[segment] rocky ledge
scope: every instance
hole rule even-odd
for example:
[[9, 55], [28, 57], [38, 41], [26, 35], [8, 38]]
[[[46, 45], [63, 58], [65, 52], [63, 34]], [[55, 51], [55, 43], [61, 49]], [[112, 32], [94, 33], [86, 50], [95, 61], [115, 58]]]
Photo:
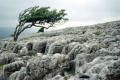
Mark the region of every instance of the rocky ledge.
[[120, 80], [120, 21], [115, 21], [113, 22], [108, 22], [106, 23], [87, 26], [82, 26], [78, 27], [68, 28], [60, 30], [42, 33], [23, 36], [21, 36], [17, 42], [12, 41], [12, 38], [8, 38], [0, 40], [0, 80]]

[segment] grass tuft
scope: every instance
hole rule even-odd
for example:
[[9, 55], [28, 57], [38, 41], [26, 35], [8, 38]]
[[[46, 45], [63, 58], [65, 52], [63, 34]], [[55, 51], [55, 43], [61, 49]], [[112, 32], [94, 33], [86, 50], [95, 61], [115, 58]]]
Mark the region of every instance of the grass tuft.
[[98, 35], [102, 34], [101, 33], [100, 31], [97, 31], [93, 34]]
[[0, 65], [0, 73], [3, 69], [3, 65]]

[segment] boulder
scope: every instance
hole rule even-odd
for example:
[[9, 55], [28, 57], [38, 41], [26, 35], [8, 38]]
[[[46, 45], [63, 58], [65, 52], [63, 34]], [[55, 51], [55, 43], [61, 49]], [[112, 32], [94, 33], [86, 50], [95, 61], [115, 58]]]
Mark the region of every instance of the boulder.
[[28, 55], [29, 52], [28, 51], [26, 47], [24, 47], [19, 51], [21, 52], [17, 54], [20, 56], [24, 56]]
[[13, 53], [4, 53], [0, 54], [0, 64], [7, 64], [12, 62], [15, 61], [14, 58], [17, 57], [17, 54]]
[[29, 51], [33, 49], [33, 44], [34, 43], [31, 42], [27, 43], [26, 47], [28, 51]]
[[9, 80], [24, 80], [24, 79], [26, 75], [26, 68], [25, 67], [21, 67], [20, 71], [17, 71], [10, 75]]
[[16, 42], [8, 42], [6, 48], [8, 50], [13, 50], [14, 48], [17, 44]]
[[64, 70], [63, 69], [67, 64], [65, 62], [65, 56], [57, 53], [58, 54], [56, 54], [52, 56], [46, 55], [41, 56], [43, 57], [38, 57], [32, 58], [29, 62], [27, 66], [27, 74], [29, 74], [29, 76], [33, 79], [37, 80], [42, 79], [47, 77], [48, 78], [52, 78], [56, 74], [60, 72], [62, 71], [60, 70]]
[[99, 50], [98, 51], [99, 55], [101, 56], [105, 56], [109, 55], [114, 56], [120, 56], [120, 49], [116, 48], [117, 47], [112, 47], [112, 50], [104, 48], [102, 48]]
[[13, 53], [20, 53], [18, 52], [22, 49], [23, 45], [22, 44], [19, 44], [15, 45], [15, 46], [13, 50]]
[[46, 46], [47, 42], [45, 41], [40, 41], [38, 42], [33, 42], [33, 49], [32, 50], [36, 53], [45, 53]]
[[37, 53], [37, 57], [38, 56], [42, 57], [44, 55], [41, 53]]
[[16, 71], [18, 71], [22, 68], [20, 67], [24, 67], [25, 65], [26, 64], [22, 61], [17, 61], [9, 64], [7, 64], [3, 66], [4, 76], [8, 77], [13, 73]]
[[120, 35], [120, 30], [118, 29], [116, 29], [112, 31], [111, 35], [113, 36]]
[[75, 59], [77, 54], [86, 53], [87, 53], [87, 47], [85, 45], [79, 44], [75, 46], [74, 46], [72, 50], [68, 53], [68, 57], [70, 60], [74, 60]]
[[84, 53], [80, 53], [82, 54], [78, 54], [75, 59], [75, 61], [76, 69], [75, 67], [76, 71], [75, 71], [77, 74], [78, 69], [83, 65], [88, 63], [92, 61], [96, 56]]
[[57, 75], [51, 79], [47, 79], [50, 80], [65, 80], [65, 78], [64, 77], [60, 75]]
[[116, 35], [116, 41], [120, 41], [120, 35]]
[[24, 80], [33, 80], [30, 76], [26, 75], [28, 76], [25, 76]]
[[22, 60], [26, 61], [32, 58], [32, 56], [22, 56], [21, 59]]
[[63, 48], [63, 49], [61, 53], [62, 54], [68, 54], [73, 48], [75, 46], [79, 44], [79, 42], [72, 42], [68, 44]]
[[[106, 57], [98, 57], [93, 60], [93, 61], [82, 65], [82, 66], [77, 68], [76, 71], [76, 78], [78, 79], [82, 79], [82, 78], [86, 79], [89, 78], [89, 80], [100, 80], [98, 79], [107, 80], [119, 80], [120, 79], [118, 71], [119, 73], [120, 69], [118, 66], [119, 66], [119, 63], [120, 59], [119, 61], [118, 57], [108, 56], [104, 56]], [[79, 66], [78, 64], [77, 66]]]
[[51, 67], [49, 68], [50, 63], [51, 61], [50, 57], [46, 56], [43, 56], [43, 60], [41, 57], [36, 57], [31, 59], [28, 64], [26, 70], [27, 68], [27, 74], [30, 75], [31, 78], [35, 80], [38, 80], [43, 78], [44, 76], [52, 71]]
[[4, 76], [3, 72], [0, 72], [0, 80], [6, 80], [6, 78]]
[[68, 42], [67, 40], [60, 40], [62, 41], [57, 41], [53, 43], [49, 46], [48, 53], [46, 54], [50, 54], [61, 53], [63, 49]]

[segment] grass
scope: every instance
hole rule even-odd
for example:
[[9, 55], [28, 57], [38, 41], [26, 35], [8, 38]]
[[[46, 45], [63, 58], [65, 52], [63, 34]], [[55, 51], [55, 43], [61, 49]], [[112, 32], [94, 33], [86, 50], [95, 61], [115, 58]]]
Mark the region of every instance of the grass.
[[101, 33], [100, 31], [97, 31], [93, 34], [98, 35], [102, 34]]
[[65, 80], [67, 80], [71, 78], [71, 76], [74, 76], [75, 75], [75, 71], [72, 69], [68, 71], [68, 74], [70, 75], [65, 76]]
[[82, 42], [83, 41], [85, 42], [89, 40], [87, 36], [85, 36], [82, 38]]
[[34, 56], [36, 54], [32, 51], [27, 54], [30, 56]]
[[0, 71], [4, 70], [3, 69], [3, 65], [0, 65]]
[[73, 70], [71, 70], [67, 73], [74, 75], [75, 75], [75, 71]]

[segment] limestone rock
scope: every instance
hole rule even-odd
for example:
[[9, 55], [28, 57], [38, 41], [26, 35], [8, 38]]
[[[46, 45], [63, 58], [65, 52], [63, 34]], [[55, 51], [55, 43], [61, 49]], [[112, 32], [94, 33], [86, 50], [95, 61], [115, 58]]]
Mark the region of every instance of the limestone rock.
[[4, 53], [0, 54], [0, 64], [7, 64], [12, 62], [15, 61], [14, 58], [17, 57], [17, 54], [13, 53]]
[[19, 51], [21, 52], [17, 54], [20, 56], [24, 56], [28, 55], [28, 51], [26, 47], [24, 47]]
[[67, 45], [67, 41], [65, 40], [60, 40], [62, 41], [57, 41], [53, 43], [49, 46], [49, 49], [47, 54], [50, 54], [61, 53], [63, 48], [65, 45], [66, 43]]
[[8, 77], [13, 73], [16, 71], [18, 71], [22, 68], [20, 67], [24, 67], [25, 65], [26, 64], [22, 61], [17, 61], [9, 64], [7, 64], [3, 66], [4, 76]]
[[6, 80], [6, 78], [4, 76], [3, 72], [0, 72], [0, 80]]
[[2, 39], [0, 41], [0, 66], [4, 66], [3, 72], [0, 73], [0, 79], [3, 80], [120, 80], [120, 28], [120, 21], [112, 21], [114, 22], [109, 22], [101, 24], [92, 25], [88, 26], [72, 27], [59, 30], [51, 31], [47, 31], [43, 33], [37, 33], [29, 35], [26, 35], [20, 36], [18, 41], [14, 42], [12, 38], [8, 38]]
[[23, 47], [22, 44], [19, 44], [15, 45], [15, 46], [13, 50], [13, 53], [19, 53], [19, 52], [22, 48]]
[[68, 54], [73, 48], [75, 46], [79, 44], [79, 42], [72, 42], [70, 43], [64, 47], [61, 53], [64, 54]]
[[21, 71], [17, 71], [10, 75], [9, 80], [24, 80], [24, 79], [26, 75], [26, 69], [27, 68], [23, 67], [19, 70]]
[[36, 79], [36, 80], [40, 78], [42, 79], [42, 78], [46, 76], [46, 74], [50, 76], [48, 77], [51, 77], [55, 75], [55, 73], [57, 73], [61, 71], [62, 67], [59, 66], [63, 66], [61, 64], [63, 63], [64, 64], [63, 60], [64, 61], [65, 60], [64, 57], [65, 59], [64, 55], [56, 54], [54, 56], [44, 55], [41, 57], [34, 58], [30, 60], [29, 64], [27, 66], [27, 74], [29, 74], [32, 79]]
[[41, 53], [37, 53], [37, 57], [38, 56], [42, 57], [44, 55]]
[[77, 54], [86, 53], [87, 51], [86, 46], [82, 45], [83, 44], [79, 44], [73, 47], [73, 48], [68, 54], [70, 60], [74, 60]]
[[34, 42], [33, 45], [33, 49], [32, 50], [37, 53], [45, 53], [46, 45], [47, 44], [46, 41], [42, 41], [38, 42]]
[[65, 80], [64, 77], [60, 76], [62, 75], [58, 75], [56, 76], [51, 79], [47, 79], [50, 80]]
[[[99, 57], [95, 58], [92, 62], [84, 64], [83, 66], [76, 70], [77, 76], [76, 76], [78, 79], [85, 75], [86, 77], [83, 78], [86, 79], [87, 77], [88, 76], [89, 76], [89, 80], [95, 80], [93, 79], [98, 80], [100, 79], [105, 80], [119, 80], [119, 72], [117, 75], [117, 71], [118, 73], [119, 71], [120, 70], [118, 66], [119, 66], [119, 61], [118, 57], [107, 56], [105, 57]], [[116, 73], [116, 74], [114, 73], [115, 71]], [[118, 65], [115, 65], [116, 64]], [[115, 69], [117, 70], [114, 70]]]

